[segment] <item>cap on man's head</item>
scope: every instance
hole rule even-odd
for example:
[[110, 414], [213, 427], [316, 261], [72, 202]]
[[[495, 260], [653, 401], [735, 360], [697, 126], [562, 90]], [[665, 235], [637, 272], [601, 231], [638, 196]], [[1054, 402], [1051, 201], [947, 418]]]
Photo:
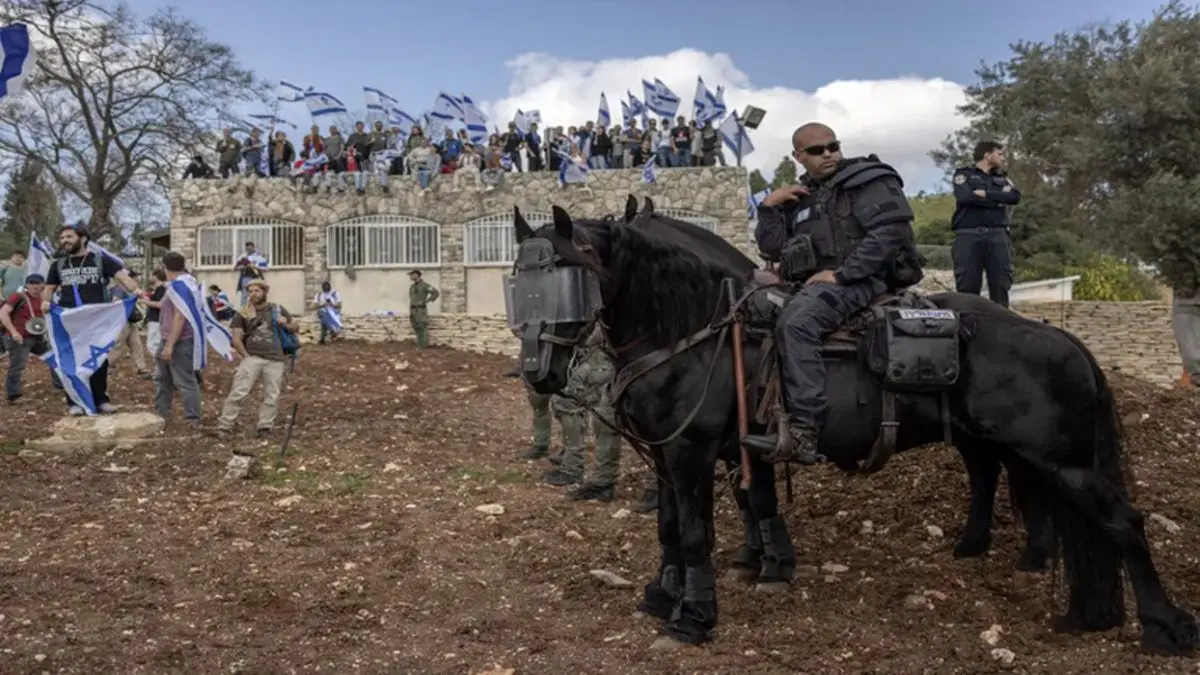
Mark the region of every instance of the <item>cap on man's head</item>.
[[45, 284], [45, 278], [40, 274], [34, 273], [29, 275], [25, 278], [24, 283], [25, 285], [38, 284]]

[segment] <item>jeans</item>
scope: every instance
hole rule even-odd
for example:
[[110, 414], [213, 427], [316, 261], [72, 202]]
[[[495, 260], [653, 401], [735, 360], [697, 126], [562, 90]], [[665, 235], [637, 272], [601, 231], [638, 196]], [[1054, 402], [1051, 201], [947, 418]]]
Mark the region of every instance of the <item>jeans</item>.
[[190, 339], [176, 341], [169, 363], [160, 359], [165, 343], [160, 343], [159, 348], [155, 355], [157, 365], [155, 407], [157, 414], [164, 419], [171, 419], [174, 394], [178, 389], [182, 401], [185, 420], [198, 422], [202, 419], [201, 408], [201, 392], [193, 365], [194, 341]]
[[603, 155], [593, 155], [589, 157], [588, 162], [589, 168], [600, 170], [609, 168], [608, 166], [607, 157]]
[[26, 337], [19, 344], [7, 335], [2, 338], [9, 355], [9, 363], [5, 383], [6, 393], [10, 401], [22, 395], [22, 377], [27, 365], [29, 356], [35, 342], [34, 338]]
[[668, 168], [673, 166], [672, 159], [672, 152], [670, 147], [661, 147], [656, 150], [657, 166], [660, 168]]
[[432, 178], [432, 172], [428, 169], [422, 168], [417, 170], [417, 178], [421, 189], [424, 190], [428, 189]]
[[680, 150], [677, 150], [674, 155], [674, 167], [679, 167], [686, 168], [691, 166], [691, 159], [692, 155], [690, 149], [684, 149]]

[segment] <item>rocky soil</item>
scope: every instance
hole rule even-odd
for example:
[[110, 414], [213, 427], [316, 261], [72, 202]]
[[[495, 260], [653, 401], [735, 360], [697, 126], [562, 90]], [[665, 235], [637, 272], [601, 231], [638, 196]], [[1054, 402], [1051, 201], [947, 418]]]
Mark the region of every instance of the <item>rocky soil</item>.
[[[1049, 627], [1056, 601], [1049, 577], [1016, 573], [1012, 565], [1023, 537], [1001, 497], [994, 550], [986, 561], [955, 561], [949, 552], [966, 511], [966, 477], [954, 452], [936, 447], [898, 457], [880, 475], [857, 479], [824, 467], [800, 472], [787, 514], [809, 572], [784, 596], [763, 596], [727, 577], [719, 582], [721, 625], [712, 645], [662, 654], [649, 650], [656, 626], [631, 615], [641, 587], [657, 567], [654, 517], [630, 514], [644, 468], [630, 453], [616, 502], [575, 504], [537, 481], [546, 466], [514, 460], [528, 440], [529, 409], [520, 382], [503, 377], [508, 359], [436, 349], [419, 353], [408, 344], [306, 346], [281, 406], [280, 427], [298, 402], [296, 429], [285, 456], [278, 455], [282, 432], [266, 443], [247, 436], [225, 445], [172, 424], [146, 443], [86, 451], [35, 449], [23, 441], [46, 435], [64, 408], [41, 365], [30, 366], [30, 403], [0, 409], [0, 670], [7, 673], [623, 673], [1179, 673], [1200, 671], [1200, 661], [1139, 655], [1135, 628], [1081, 637], [1056, 634]], [[1152, 515], [1146, 525], [1167, 587], [1185, 606], [1200, 599], [1200, 494], [1196, 398], [1113, 375], [1129, 433], [1137, 504]], [[136, 379], [126, 361], [112, 375], [115, 402], [134, 412], [149, 410], [153, 383]], [[724, 569], [742, 531], [730, 496], [719, 497], [718, 564]], [[265, 471], [255, 480], [222, 480], [233, 447], [266, 454]], [[213, 424], [233, 369], [215, 358], [204, 384], [207, 423]], [[590, 571], [603, 570], [633, 583], [616, 589]]]

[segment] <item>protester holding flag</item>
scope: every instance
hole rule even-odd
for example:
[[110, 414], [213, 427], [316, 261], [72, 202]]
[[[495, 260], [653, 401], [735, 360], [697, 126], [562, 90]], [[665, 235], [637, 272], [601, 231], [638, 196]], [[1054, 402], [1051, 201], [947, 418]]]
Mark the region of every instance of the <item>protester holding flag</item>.
[[340, 336], [343, 326], [340, 314], [342, 303], [339, 293], [331, 288], [331, 283], [327, 281], [322, 283], [321, 290], [313, 297], [312, 308], [316, 310], [321, 324], [319, 343], [323, 344]]
[[5, 385], [7, 399], [10, 404], [16, 404], [22, 395], [22, 377], [30, 354], [40, 355], [47, 350], [44, 337], [32, 335], [27, 328], [28, 322], [33, 318], [43, 316], [41, 298], [45, 278], [37, 274], [31, 274], [24, 279], [23, 291], [6, 296], [6, 300], [0, 308], [0, 325], [3, 329], [3, 343], [9, 355], [9, 362]]
[[189, 320], [189, 314], [197, 309], [171, 292], [172, 286], [178, 283], [184, 296], [193, 298], [200, 294], [190, 287], [197, 284], [196, 280], [185, 272], [186, 261], [182, 255], [176, 252], [168, 252], [162, 259], [163, 269], [167, 283], [166, 301], [162, 303], [159, 316], [159, 327], [161, 342], [156, 358], [157, 362], [155, 407], [157, 414], [165, 420], [171, 420], [174, 394], [177, 389], [183, 404], [185, 422], [194, 427], [199, 427], [202, 421], [201, 404], [201, 392], [197, 377], [195, 349], [204, 349], [204, 343], [196, 344], [196, 333]]
[[81, 416], [90, 411], [84, 405], [89, 404], [100, 413], [111, 414], [117, 411], [108, 398], [108, 354], [134, 307], [134, 298], [126, 299], [123, 320], [116, 327], [115, 333], [107, 339], [101, 333], [111, 328], [107, 321], [85, 324], [81, 318], [79, 330], [95, 331], [85, 340], [65, 324], [51, 309], [52, 300], [61, 287], [57, 304], [64, 309], [79, 309], [92, 305], [107, 305], [110, 301], [108, 289], [110, 281], [114, 279], [137, 297], [145, 297], [137, 283], [114, 257], [99, 254], [89, 249], [90, 233], [81, 225], [66, 225], [59, 229], [59, 242], [65, 256], [53, 260], [43, 292], [43, 311], [52, 314], [52, 340], [57, 341], [56, 327], [70, 343], [57, 346], [56, 351], [69, 348], [73, 353], [76, 343], [87, 345], [88, 354], [71, 354], [70, 362], [60, 356], [55, 358], [55, 368], [63, 370], [68, 379], [79, 380], [72, 385], [82, 384], [83, 375], [88, 375], [89, 398], [69, 385], [67, 397], [70, 415]]

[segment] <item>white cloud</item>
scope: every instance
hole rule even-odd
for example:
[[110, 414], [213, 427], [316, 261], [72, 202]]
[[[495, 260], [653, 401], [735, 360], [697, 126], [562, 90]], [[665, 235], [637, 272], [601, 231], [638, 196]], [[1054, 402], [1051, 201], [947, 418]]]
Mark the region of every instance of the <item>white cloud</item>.
[[606, 93], [613, 119], [620, 120], [620, 102], [627, 89], [642, 99], [641, 79], [661, 78], [682, 100], [679, 111], [690, 118], [698, 74], [710, 89], [725, 85], [727, 105], [740, 110], [750, 103], [768, 111], [762, 127], [750, 133], [757, 150], [745, 160], [747, 167], [761, 169], [768, 177], [782, 158], [790, 153], [790, 136], [796, 127], [808, 121], [820, 121], [832, 126], [845, 144], [845, 152], [851, 156], [875, 153], [896, 167], [905, 178], [908, 190], [929, 189], [941, 178], [926, 153], [964, 122], [954, 109], [965, 100], [962, 86], [945, 80], [910, 77], [885, 80], [833, 81], [811, 92], [781, 87], [757, 88], [726, 53], [710, 54], [692, 49], [681, 49], [666, 55], [596, 61], [566, 61], [544, 53], [525, 53], [506, 63], [513, 74], [507, 98], [484, 103], [486, 113], [502, 128], [518, 109], [539, 109], [546, 124], [564, 127], [595, 119], [601, 91]]

